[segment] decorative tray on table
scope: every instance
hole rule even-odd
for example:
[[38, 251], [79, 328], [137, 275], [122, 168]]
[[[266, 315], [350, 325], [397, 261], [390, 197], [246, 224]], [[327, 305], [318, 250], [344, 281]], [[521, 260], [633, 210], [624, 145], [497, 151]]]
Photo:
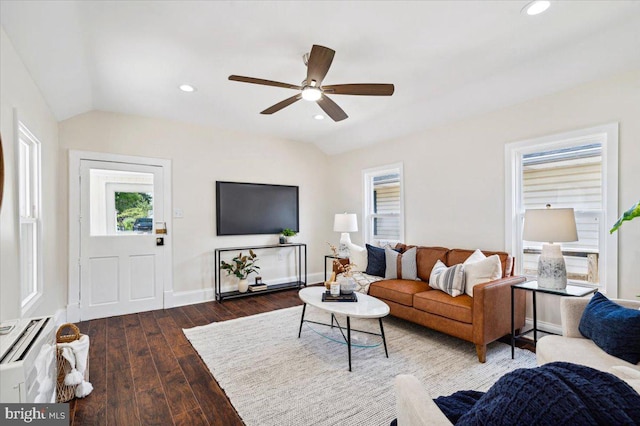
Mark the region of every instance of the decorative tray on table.
[[333, 295], [328, 291], [322, 294], [322, 302], [357, 302], [357, 297], [355, 292], [348, 294]]

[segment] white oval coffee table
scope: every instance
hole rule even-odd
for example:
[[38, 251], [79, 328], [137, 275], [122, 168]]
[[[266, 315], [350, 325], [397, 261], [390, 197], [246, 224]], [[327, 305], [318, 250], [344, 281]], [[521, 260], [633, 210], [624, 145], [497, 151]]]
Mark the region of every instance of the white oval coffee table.
[[[388, 305], [380, 300], [366, 294], [356, 293], [357, 298], [357, 302], [322, 302], [322, 294], [327, 291], [324, 286], [317, 287], [306, 287], [299, 291], [299, 297], [304, 302], [300, 324], [298, 337], [300, 339], [303, 323], [308, 322], [330, 327], [335, 327], [334, 322], [340, 330], [345, 341], [348, 347], [349, 371], [351, 371], [351, 349], [352, 343], [350, 318], [369, 318], [373, 319], [378, 318], [380, 330], [380, 334], [359, 330], [353, 330], [358, 332], [380, 336], [384, 345], [385, 354], [388, 359], [388, 354], [384, 330], [382, 322], [382, 318], [389, 314], [390, 310]], [[307, 305], [310, 305], [331, 314], [331, 324], [327, 324], [304, 319]], [[345, 315], [347, 323], [346, 332], [346, 337], [342, 331], [345, 329], [336, 321], [335, 314]]]

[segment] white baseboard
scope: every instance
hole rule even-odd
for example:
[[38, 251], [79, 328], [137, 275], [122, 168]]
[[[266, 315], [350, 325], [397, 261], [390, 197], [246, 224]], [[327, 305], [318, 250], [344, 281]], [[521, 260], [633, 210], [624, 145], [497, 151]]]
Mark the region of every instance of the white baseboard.
[[80, 321], [80, 311], [79, 304], [75, 304], [71, 305], [67, 305], [66, 312], [66, 317], [65, 321], [68, 322], [75, 323]]
[[[183, 306], [210, 301], [214, 300], [214, 291], [211, 287], [206, 289], [196, 290], [177, 292], [174, 291], [171, 298], [170, 297], [172, 307], [176, 307]], [[166, 306], [165, 305], [165, 309], [170, 307]]]
[[[538, 320], [537, 323], [539, 331], [546, 331], [552, 333], [558, 334], [562, 334], [562, 329], [561, 325], [542, 321]], [[528, 329], [533, 327], [533, 318], [526, 318], [525, 323], [525, 328]]]
[[308, 274], [307, 279], [307, 285], [314, 284], [324, 283], [324, 273], [320, 272], [321, 273], [314, 273]]

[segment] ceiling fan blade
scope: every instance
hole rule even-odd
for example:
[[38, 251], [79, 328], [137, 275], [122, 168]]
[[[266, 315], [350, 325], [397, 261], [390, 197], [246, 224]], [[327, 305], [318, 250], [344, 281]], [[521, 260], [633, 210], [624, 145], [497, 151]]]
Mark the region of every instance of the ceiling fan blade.
[[313, 45], [310, 54], [307, 64], [307, 84], [311, 85], [312, 80], [316, 82], [315, 87], [319, 87], [322, 81], [326, 75], [330, 67], [335, 54], [334, 50], [318, 45]]
[[320, 99], [316, 101], [321, 108], [336, 122], [341, 121], [349, 117], [334, 101], [333, 101], [324, 94]]
[[271, 86], [286, 88], [298, 90], [302, 90], [301, 86], [285, 83], [269, 80], [255, 78], [235, 75], [229, 76], [229, 80], [241, 82], [257, 84]]
[[302, 98], [302, 94], [297, 94], [278, 103], [268, 108], [261, 112], [261, 114], [272, 114], [279, 111], [284, 108], [294, 103]]
[[391, 96], [394, 92], [394, 84], [342, 84], [340, 85], [331, 85], [322, 87], [323, 91], [333, 94], [346, 95], [356, 95], [379, 96]]

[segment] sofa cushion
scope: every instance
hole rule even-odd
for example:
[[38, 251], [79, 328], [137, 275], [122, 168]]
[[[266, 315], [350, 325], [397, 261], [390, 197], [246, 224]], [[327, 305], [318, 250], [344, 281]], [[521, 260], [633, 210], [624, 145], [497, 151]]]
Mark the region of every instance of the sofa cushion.
[[413, 305], [416, 309], [445, 317], [465, 323], [472, 323], [472, 309], [473, 299], [469, 296], [465, 294], [458, 297], [453, 297], [442, 291], [435, 290], [415, 294]]
[[[465, 270], [465, 293], [468, 295], [473, 297], [473, 287], [477, 285], [499, 279], [502, 275], [502, 270], [500, 261], [498, 255], [493, 255], [486, 257], [478, 250], [464, 262]], [[481, 256], [482, 256], [481, 260], [477, 260]], [[479, 253], [477, 257], [475, 253]]]
[[460, 264], [448, 267], [441, 261], [437, 261], [431, 273], [429, 281], [430, 287], [444, 291], [454, 297], [458, 296], [464, 293], [465, 282], [464, 265]]
[[636, 369], [640, 369], [640, 365], [634, 365], [608, 354], [601, 349], [591, 340], [584, 338], [575, 338], [553, 335], [548, 335], [540, 338], [536, 345], [536, 354], [537, 364], [540, 365], [557, 361], [562, 361], [575, 363], [588, 366], [599, 370], [606, 371], [612, 367], [621, 365]]
[[634, 364], [640, 363], [640, 310], [623, 307], [614, 302], [597, 292], [587, 305], [580, 320], [579, 329], [581, 334], [590, 339], [607, 353]]
[[428, 282], [430, 277], [431, 271], [438, 260], [445, 261], [448, 250], [447, 248], [439, 247], [417, 247], [416, 259], [418, 271], [418, 277], [423, 281]]
[[402, 253], [400, 253], [390, 248], [385, 248], [385, 258], [386, 262], [385, 279], [402, 279], [413, 280], [417, 279], [416, 253], [417, 251], [415, 247], [414, 247]]
[[[444, 262], [448, 267], [453, 265], [462, 263], [474, 253], [474, 250], [460, 249], [453, 249], [448, 251], [446, 259]], [[483, 254], [488, 257], [495, 254], [500, 258], [502, 269], [502, 277], [511, 276], [512, 263], [510, 259], [511, 259], [508, 253], [502, 252], [484, 251], [483, 249]]]
[[429, 286], [425, 283], [421, 281], [403, 280], [383, 280], [371, 284], [369, 288], [369, 295], [382, 299], [392, 301], [407, 306], [413, 306], [413, 302], [414, 294], [430, 290]]

